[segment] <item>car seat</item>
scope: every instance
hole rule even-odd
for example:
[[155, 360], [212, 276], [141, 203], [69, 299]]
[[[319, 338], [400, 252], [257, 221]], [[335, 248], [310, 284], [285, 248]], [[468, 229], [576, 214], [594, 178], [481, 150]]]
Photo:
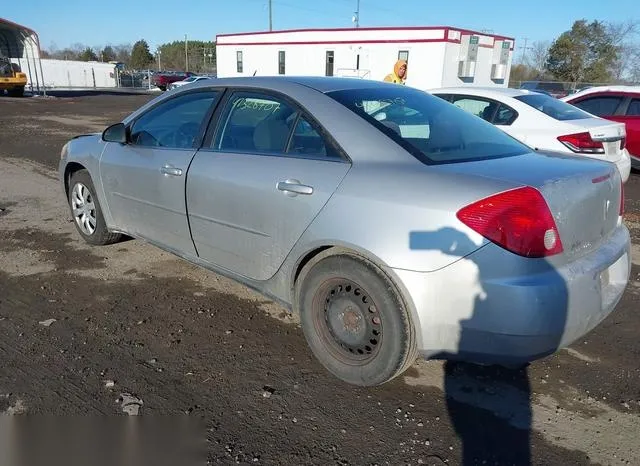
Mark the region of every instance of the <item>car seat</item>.
[[290, 132], [289, 126], [282, 119], [265, 119], [256, 126], [253, 136], [253, 140], [256, 150], [267, 152], [283, 152], [285, 151]]

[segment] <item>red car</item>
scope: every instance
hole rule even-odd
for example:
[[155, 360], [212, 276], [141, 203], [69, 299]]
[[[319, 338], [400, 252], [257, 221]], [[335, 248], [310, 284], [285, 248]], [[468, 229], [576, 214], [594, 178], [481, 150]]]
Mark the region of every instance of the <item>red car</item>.
[[624, 123], [626, 127], [626, 147], [630, 155], [633, 169], [640, 170], [640, 86], [609, 86], [605, 87], [592, 87], [566, 97], [563, 100], [576, 106], [587, 112], [606, 119]]
[[157, 73], [153, 75], [152, 80], [152, 84], [159, 88], [163, 91], [167, 91], [169, 84], [174, 82], [181, 81], [193, 75], [190, 71], [185, 73]]

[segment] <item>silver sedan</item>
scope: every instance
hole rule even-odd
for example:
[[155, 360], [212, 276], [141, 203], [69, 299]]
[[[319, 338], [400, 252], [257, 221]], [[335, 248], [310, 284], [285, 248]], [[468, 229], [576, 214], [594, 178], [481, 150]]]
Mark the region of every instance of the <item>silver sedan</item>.
[[160, 96], [102, 133], [73, 138], [62, 150], [59, 174], [78, 232], [90, 244], [103, 245], [119, 241], [123, 235], [140, 238], [196, 264], [228, 276], [298, 311], [309, 346], [320, 362], [339, 379], [358, 385], [379, 385], [401, 374], [418, 357], [460, 359], [483, 364], [519, 365], [548, 355], [585, 335], [613, 311], [627, 284], [631, 268], [629, 234], [622, 220], [623, 197], [620, 176], [614, 164], [558, 154], [535, 153], [494, 126], [430, 94], [404, 86], [356, 79], [327, 78], [259, 77], [203, 81]]

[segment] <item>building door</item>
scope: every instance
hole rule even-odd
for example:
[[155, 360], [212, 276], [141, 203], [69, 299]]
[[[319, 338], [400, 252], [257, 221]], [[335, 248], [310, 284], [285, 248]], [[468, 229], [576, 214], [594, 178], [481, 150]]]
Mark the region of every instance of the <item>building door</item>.
[[334, 51], [326, 51], [325, 68], [325, 75], [328, 76], [334, 76]]

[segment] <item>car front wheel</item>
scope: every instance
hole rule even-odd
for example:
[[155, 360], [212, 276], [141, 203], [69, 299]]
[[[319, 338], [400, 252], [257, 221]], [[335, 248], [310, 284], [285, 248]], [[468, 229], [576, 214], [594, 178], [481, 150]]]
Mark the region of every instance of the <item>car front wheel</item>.
[[93, 245], [105, 245], [114, 243], [122, 239], [120, 234], [110, 232], [107, 228], [98, 199], [95, 195], [95, 189], [91, 178], [87, 170], [79, 170], [71, 175], [69, 186], [68, 200], [72, 216], [77, 230], [86, 242]]
[[296, 284], [296, 302], [305, 336], [314, 355], [327, 370], [340, 379], [348, 383], [363, 386], [373, 386], [383, 384], [404, 372], [416, 359], [415, 331], [408, 311], [395, 286], [383, 271], [357, 255], [344, 254], [334, 255], [322, 253], [322, 257], [314, 259], [305, 266]]

